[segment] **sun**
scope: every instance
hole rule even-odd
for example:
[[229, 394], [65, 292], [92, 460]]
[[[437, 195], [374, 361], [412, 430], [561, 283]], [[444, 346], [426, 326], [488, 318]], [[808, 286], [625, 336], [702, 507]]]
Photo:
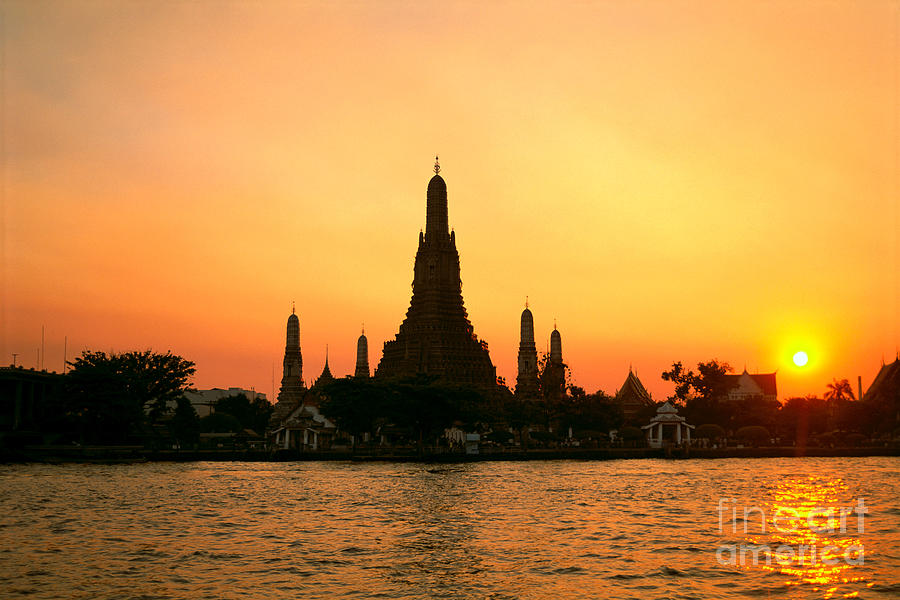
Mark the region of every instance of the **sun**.
[[808, 356], [806, 352], [802, 351], [797, 351], [793, 356], [793, 361], [796, 366], [800, 367], [804, 367], [808, 362]]

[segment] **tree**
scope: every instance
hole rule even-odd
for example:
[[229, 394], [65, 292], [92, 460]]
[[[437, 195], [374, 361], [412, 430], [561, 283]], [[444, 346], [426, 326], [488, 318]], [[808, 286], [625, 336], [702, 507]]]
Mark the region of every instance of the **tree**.
[[352, 435], [355, 445], [358, 437], [367, 432], [375, 432], [377, 421], [387, 418], [389, 411], [386, 401], [388, 392], [386, 386], [377, 380], [349, 377], [331, 382], [324, 387], [320, 406], [322, 413], [333, 419], [340, 429]]
[[558, 400], [565, 395], [566, 388], [571, 385], [569, 367], [564, 363], [555, 364], [551, 362], [549, 353], [545, 352], [540, 357], [538, 363], [538, 378], [541, 390], [542, 397], [545, 402], [551, 403]]
[[735, 434], [736, 438], [745, 442], [749, 442], [755, 446], [767, 444], [771, 438], [769, 431], [765, 427], [759, 426], [746, 426], [737, 430]]
[[696, 375], [692, 370], [686, 370], [681, 361], [675, 362], [670, 370], [662, 372], [662, 379], [676, 384], [674, 394], [668, 398], [679, 404], [686, 405], [691, 399], [718, 400], [726, 398], [734, 383], [726, 376], [734, 370], [728, 363], [713, 359], [706, 362], [698, 363]]
[[198, 420], [200, 429], [203, 433], [239, 433], [242, 429], [242, 423], [234, 416], [224, 412], [214, 412]]
[[667, 398], [672, 402], [684, 406], [689, 399], [693, 398], [692, 388], [695, 378], [693, 371], [685, 369], [681, 361], [674, 362], [670, 371], [664, 371], [661, 376], [663, 380], [673, 382], [675, 386], [674, 394]]
[[735, 383], [726, 376], [733, 371], [732, 367], [726, 362], [720, 362], [714, 359], [704, 363], [698, 363], [698, 375], [694, 378], [693, 385], [697, 395], [701, 398], [709, 400], [721, 400], [725, 399]]
[[159, 421], [189, 388], [189, 382], [195, 371], [193, 363], [169, 352], [161, 354], [147, 350], [122, 353], [86, 352], [68, 364], [72, 367], [67, 377], [64, 410], [71, 423], [79, 429], [82, 440], [90, 442], [121, 442], [148, 423]]
[[199, 438], [200, 428], [200, 420], [196, 411], [189, 400], [184, 396], [177, 398], [177, 404], [170, 425], [172, 436], [179, 442], [183, 444], [193, 444], [197, 442]]
[[267, 400], [256, 396], [252, 401], [244, 393], [238, 393], [219, 399], [215, 405], [215, 412], [223, 412], [233, 416], [238, 420], [243, 428], [250, 429], [259, 434], [264, 433], [274, 408]]
[[726, 438], [726, 432], [722, 427], [716, 424], [709, 423], [698, 426], [693, 435], [694, 439], [722, 440]]
[[849, 400], [855, 400], [855, 396], [852, 387], [847, 379], [843, 379], [839, 380], [835, 378], [832, 383], [827, 384], [827, 390], [824, 396], [824, 400], [839, 402]]

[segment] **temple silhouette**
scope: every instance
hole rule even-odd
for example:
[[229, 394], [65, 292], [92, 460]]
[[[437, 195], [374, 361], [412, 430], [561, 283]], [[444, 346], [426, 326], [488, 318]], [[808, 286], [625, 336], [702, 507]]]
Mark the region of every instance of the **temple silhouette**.
[[428, 183], [426, 199], [426, 227], [424, 233], [420, 231], [414, 267], [413, 293], [408, 311], [394, 339], [385, 342], [381, 360], [374, 374], [375, 378], [392, 378], [424, 374], [435, 375], [444, 382], [490, 389], [497, 387], [496, 369], [490, 358], [487, 343], [478, 339], [468, 318], [461, 292], [460, 264], [454, 231], [449, 231], [447, 188], [436, 156], [434, 168], [435, 174]]

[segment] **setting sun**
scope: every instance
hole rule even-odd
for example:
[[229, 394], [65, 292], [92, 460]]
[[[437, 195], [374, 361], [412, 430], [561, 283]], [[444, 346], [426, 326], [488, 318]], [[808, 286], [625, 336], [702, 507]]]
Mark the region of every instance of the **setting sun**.
[[793, 361], [796, 366], [800, 367], [804, 367], [808, 362], [808, 356], [806, 352], [802, 351], [799, 351], [793, 355]]

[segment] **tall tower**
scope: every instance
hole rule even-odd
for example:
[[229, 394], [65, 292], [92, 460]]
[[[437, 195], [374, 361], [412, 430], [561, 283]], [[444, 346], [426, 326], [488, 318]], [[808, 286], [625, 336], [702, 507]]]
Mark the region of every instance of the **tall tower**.
[[302, 375], [302, 359], [299, 336], [299, 319], [292, 305], [292, 313], [287, 320], [286, 343], [283, 364], [283, 375], [277, 401], [300, 399], [304, 386]]
[[370, 375], [368, 360], [368, 348], [367, 339], [363, 328], [362, 333], [358, 339], [357, 348], [357, 355], [356, 366], [354, 376], [358, 378], [368, 378]]
[[550, 360], [552, 364], [560, 365], [563, 363], [561, 345], [561, 337], [554, 322], [554, 329], [551, 333], [550, 340]]
[[473, 386], [486, 389], [496, 389], [496, 370], [490, 359], [486, 343], [478, 340], [468, 319], [461, 293], [460, 264], [455, 242], [455, 232], [448, 231], [447, 188], [436, 157], [433, 176], [428, 184], [426, 198], [426, 226], [424, 234], [420, 232], [414, 267], [413, 293], [407, 314], [394, 339], [386, 342], [375, 376], [381, 378], [415, 375], [419, 373], [436, 375], [445, 382]]
[[537, 353], [534, 338], [534, 329], [533, 318], [526, 299], [526, 305], [521, 315], [520, 330], [520, 343], [518, 355], [518, 372], [516, 383], [515, 394], [523, 398], [539, 398], [539, 385], [537, 365]]
[[550, 340], [550, 354], [548, 363], [545, 367], [541, 382], [542, 394], [545, 400], [557, 400], [565, 395], [565, 374], [566, 366], [563, 361], [562, 357], [561, 342], [561, 336], [554, 322], [554, 329], [551, 333]]

